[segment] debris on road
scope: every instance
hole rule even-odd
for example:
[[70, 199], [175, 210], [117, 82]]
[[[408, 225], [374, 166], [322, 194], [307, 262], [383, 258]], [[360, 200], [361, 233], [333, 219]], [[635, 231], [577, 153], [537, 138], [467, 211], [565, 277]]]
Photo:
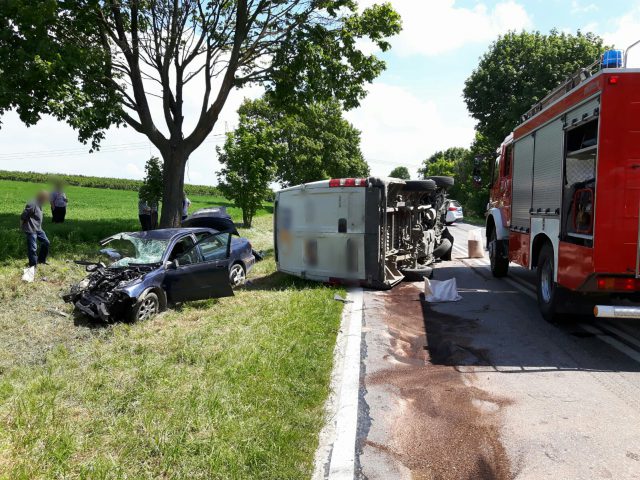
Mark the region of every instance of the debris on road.
[[347, 303], [353, 303], [353, 301], [351, 300], [346, 299], [342, 297], [338, 294], [335, 294], [334, 296], [334, 300], [342, 302], [346, 304]]
[[443, 281], [425, 279], [425, 284], [424, 293], [426, 302], [431, 303], [435, 303], [456, 302], [462, 299], [457, 290], [457, 285], [455, 277], [451, 279]]
[[63, 317], [68, 318], [70, 315], [67, 313], [54, 308], [50, 308], [52, 309], [47, 309], [46, 312]]

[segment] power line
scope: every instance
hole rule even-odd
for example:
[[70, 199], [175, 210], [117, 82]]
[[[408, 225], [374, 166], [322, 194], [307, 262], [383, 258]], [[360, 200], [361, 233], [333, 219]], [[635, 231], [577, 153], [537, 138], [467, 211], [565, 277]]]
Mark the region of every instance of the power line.
[[[107, 145], [93, 152], [88, 152], [85, 147], [80, 147], [71, 149], [46, 150], [26, 152], [13, 152], [0, 154], [0, 161], [14, 161], [42, 157], [56, 157], [75, 156], [92, 154], [124, 152], [132, 150], [143, 150], [154, 146], [149, 142], [138, 142], [136, 143], [131, 143]], [[213, 135], [207, 140], [202, 143], [208, 145], [215, 144], [220, 144], [224, 133], [217, 135]]]

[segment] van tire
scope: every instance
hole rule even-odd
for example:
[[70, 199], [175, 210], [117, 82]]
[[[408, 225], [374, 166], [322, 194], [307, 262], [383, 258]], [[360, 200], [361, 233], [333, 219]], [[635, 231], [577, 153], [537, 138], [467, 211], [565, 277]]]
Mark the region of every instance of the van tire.
[[405, 183], [403, 190], [409, 192], [432, 192], [437, 190], [437, 184], [433, 181], [428, 179], [426, 180], [410, 180]]
[[441, 243], [438, 247], [433, 250], [433, 256], [437, 259], [445, 261], [450, 261], [452, 252], [453, 245], [452, 241], [447, 238], [443, 238]]
[[415, 268], [401, 269], [400, 272], [405, 276], [404, 280], [410, 282], [417, 281], [421, 281], [425, 278], [432, 278], [433, 274], [433, 268], [429, 267], [422, 268]]
[[455, 181], [453, 177], [445, 176], [431, 176], [426, 179], [431, 180], [435, 182], [437, 187], [440, 188], [447, 189], [453, 187], [455, 183]]

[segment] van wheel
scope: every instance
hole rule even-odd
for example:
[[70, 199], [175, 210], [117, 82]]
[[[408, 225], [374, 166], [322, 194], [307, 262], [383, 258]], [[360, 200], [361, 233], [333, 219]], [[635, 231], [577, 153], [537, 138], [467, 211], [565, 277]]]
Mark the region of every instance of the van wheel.
[[426, 177], [426, 179], [431, 180], [435, 182], [437, 187], [440, 188], [444, 189], [448, 189], [454, 186], [455, 182], [454, 178], [449, 176], [428, 176], [430, 177]]
[[424, 267], [422, 268], [413, 268], [401, 269], [400, 271], [405, 277], [404, 281], [412, 282], [423, 281], [425, 277], [428, 278], [433, 278], [433, 268], [429, 267]]
[[407, 192], [432, 192], [436, 190], [437, 186], [435, 181], [428, 179], [426, 180], [410, 180], [406, 181], [404, 187], [403, 185], [403, 190]]
[[563, 304], [566, 300], [566, 292], [554, 281], [555, 271], [553, 248], [549, 244], [545, 244], [542, 249], [538, 260], [537, 273], [537, 295], [539, 307], [542, 315], [545, 320], [552, 323], [559, 323], [564, 320], [561, 314], [560, 309]]
[[500, 246], [498, 243], [497, 234], [495, 228], [492, 229], [489, 244], [489, 251], [490, 263], [492, 275], [496, 278], [501, 278], [507, 276], [508, 272], [509, 264], [508, 256], [507, 258], [499, 252]]

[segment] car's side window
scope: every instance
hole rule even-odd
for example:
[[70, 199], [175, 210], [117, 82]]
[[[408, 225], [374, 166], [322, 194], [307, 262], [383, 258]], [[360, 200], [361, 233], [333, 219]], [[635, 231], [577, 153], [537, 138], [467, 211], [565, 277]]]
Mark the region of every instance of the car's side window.
[[192, 247], [196, 244], [195, 243], [191, 236], [187, 236], [178, 241], [173, 248], [173, 249], [169, 258], [170, 261], [178, 260], [180, 266], [189, 265], [199, 262], [199, 259], [197, 249]]
[[203, 240], [201, 240], [199, 244], [201, 253], [205, 261], [213, 261], [227, 258], [227, 254], [229, 238], [229, 233], [222, 233], [207, 237], [202, 235]]

